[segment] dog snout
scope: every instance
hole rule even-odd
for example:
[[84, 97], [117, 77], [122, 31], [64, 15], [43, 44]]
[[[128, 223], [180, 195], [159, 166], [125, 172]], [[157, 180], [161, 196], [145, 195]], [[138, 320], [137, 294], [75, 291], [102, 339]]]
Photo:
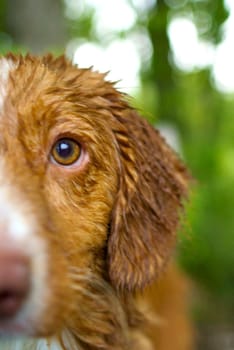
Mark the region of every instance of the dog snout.
[[22, 305], [26, 299], [30, 289], [30, 262], [28, 257], [23, 253], [18, 250], [14, 249], [5, 248], [0, 246], [0, 320], [8, 319], [14, 317], [20, 310]]

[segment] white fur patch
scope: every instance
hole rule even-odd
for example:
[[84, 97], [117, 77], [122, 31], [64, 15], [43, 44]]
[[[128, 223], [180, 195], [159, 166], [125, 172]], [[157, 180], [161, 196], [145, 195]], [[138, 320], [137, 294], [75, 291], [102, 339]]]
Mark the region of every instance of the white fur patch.
[[16, 66], [12, 61], [12, 60], [2, 57], [1, 59], [0, 57], [0, 111], [1, 111], [4, 105], [5, 98], [7, 93], [7, 86], [9, 74], [9, 72], [15, 69], [16, 67]]
[[0, 348], [3, 350], [64, 350], [55, 339], [53, 341], [49, 343], [46, 339], [34, 340], [27, 340], [20, 339], [16, 340], [12, 340], [0, 342]]
[[[64, 347], [61, 346], [58, 339], [54, 337], [50, 339], [44, 339], [34, 340], [30, 339], [26, 340], [24, 339], [10, 340], [0, 341], [0, 349], [3, 350], [64, 350]], [[66, 350], [82, 350], [82, 348], [77, 343], [69, 332], [65, 330], [62, 335], [62, 337]]]
[[19, 326], [25, 334], [31, 334], [38, 323], [41, 319], [46, 307], [50, 292], [48, 285], [48, 278], [47, 273], [48, 269], [47, 256], [48, 258], [46, 243], [40, 236], [38, 230], [39, 226], [29, 201], [27, 201], [27, 197], [16, 188], [13, 183], [9, 182], [5, 169], [4, 159], [1, 159], [0, 164], [0, 250], [11, 250], [16, 251], [30, 259], [31, 271], [31, 291], [21, 310], [10, 323], [10, 328], [12, 322], [13, 328]]
[[[20, 200], [19, 195], [17, 197], [16, 189], [12, 188], [10, 184], [3, 184], [0, 188], [0, 227], [4, 228], [4, 234], [7, 235], [7, 239], [12, 241], [16, 245], [20, 242], [25, 241], [31, 235], [33, 230], [35, 226], [34, 219], [30, 213], [30, 209]], [[1, 168], [1, 162], [0, 163]]]

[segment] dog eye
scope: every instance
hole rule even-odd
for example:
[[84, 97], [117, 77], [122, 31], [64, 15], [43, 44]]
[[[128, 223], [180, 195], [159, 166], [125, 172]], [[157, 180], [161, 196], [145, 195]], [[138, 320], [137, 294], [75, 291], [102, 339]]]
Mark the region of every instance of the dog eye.
[[58, 140], [54, 145], [52, 149], [51, 155], [54, 161], [59, 164], [61, 165], [65, 165], [66, 166], [71, 165], [76, 162], [79, 158], [81, 153], [81, 148], [79, 144], [75, 141], [71, 139], [65, 138]]

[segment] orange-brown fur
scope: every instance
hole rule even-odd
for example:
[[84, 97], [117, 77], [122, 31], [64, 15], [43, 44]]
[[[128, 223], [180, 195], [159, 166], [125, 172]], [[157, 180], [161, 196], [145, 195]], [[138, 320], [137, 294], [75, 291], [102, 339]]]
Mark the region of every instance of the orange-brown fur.
[[[87, 69], [78, 69], [62, 57], [57, 59], [47, 56], [40, 58], [8, 55], [17, 67], [10, 77], [7, 96], [0, 120], [1, 138], [1, 151], [7, 160], [8, 173], [13, 175], [8, 180], [18, 188], [24, 200], [28, 201], [39, 222], [38, 233], [47, 243], [49, 259], [48, 284], [53, 293], [47, 304], [47, 312], [39, 322], [34, 336], [50, 337], [55, 334], [63, 345], [62, 332], [65, 327], [81, 349], [90, 350], [100, 349], [113, 350], [133, 349], [138, 350], [186, 350], [190, 350], [190, 330], [186, 320], [184, 280], [174, 267], [161, 275], [174, 248], [182, 203], [187, 191], [188, 174], [184, 166], [159, 134], [128, 105], [124, 96], [115, 89], [113, 85], [105, 80], [103, 75]], [[81, 169], [60, 167], [50, 162], [49, 155], [53, 143], [61, 136], [72, 137], [78, 140], [89, 155], [89, 160]], [[144, 288], [156, 280], [156, 284], [144, 292]]]

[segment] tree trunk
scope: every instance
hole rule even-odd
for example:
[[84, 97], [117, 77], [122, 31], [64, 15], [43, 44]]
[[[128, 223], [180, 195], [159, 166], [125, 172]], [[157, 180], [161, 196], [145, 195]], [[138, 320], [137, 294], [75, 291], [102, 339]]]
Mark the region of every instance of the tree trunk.
[[34, 53], [41, 53], [53, 49], [63, 48], [66, 41], [66, 30], [62, 4], [60, 0], [7, 0], [6, 8], [7, 14], [6, 23], [8, 32], [12, 37], [15, 43]]
[[169, 57], [171, 52], [170, 47], [169, 40], [167, 34], [168, 14], [169, 10], [167, 5], [165, 4], [164, 0], [158, 0], [155, 5], [151, 12], [148, 27], [148, 29], [153, 48], [153, 53], [150, 74], [150, 76], [157, 89], [158, 93], [159, 102], [158, 107], [158, 113], [161, 121], [175, 122], [176, 116], [175, 103], [174, 99], [175, 95], [175, 83], [173, 79], [173, 73], [172, 68], [169, 62]]

